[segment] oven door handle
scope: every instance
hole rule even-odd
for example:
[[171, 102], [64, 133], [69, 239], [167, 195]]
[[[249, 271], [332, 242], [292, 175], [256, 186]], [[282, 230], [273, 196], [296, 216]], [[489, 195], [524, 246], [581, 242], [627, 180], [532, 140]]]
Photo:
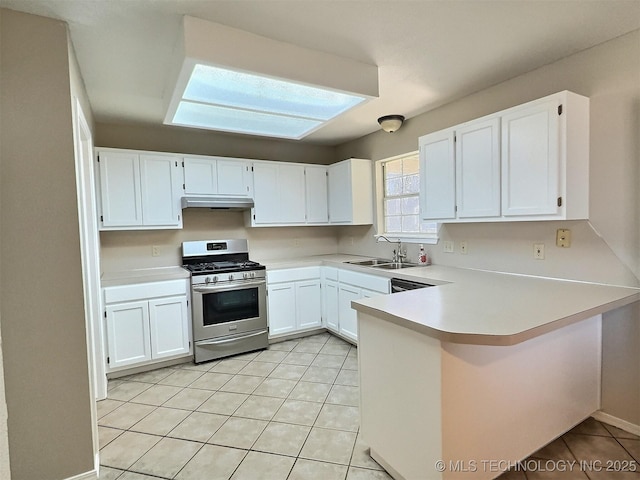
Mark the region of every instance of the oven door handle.
[[258, 281], [250, 281], [233, 284], [215, 284], [211, 286], [204, 286], [200, 285], [191, 287], [193, 291], [199, 293], [212, 293], [220, 291], [242, 289], [247, 287], [264, 285], [267, 281], [262, 280]]
[[201, 341], [197, 342], [197, 345], [218, 345], [235, 342], [241, 340], [257, 336], [262, 335], [269, 332], [266, 330], [261, 330], [261, 331], [253, 333], [246, 335], [235, 337], [230, 339], [216, 340], [211, 340]]

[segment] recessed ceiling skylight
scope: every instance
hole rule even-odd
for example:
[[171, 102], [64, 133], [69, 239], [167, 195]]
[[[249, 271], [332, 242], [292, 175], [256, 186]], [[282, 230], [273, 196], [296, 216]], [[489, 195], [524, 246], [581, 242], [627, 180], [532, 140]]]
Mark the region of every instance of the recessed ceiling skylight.
[[268, 77], [200, 64], [196, 64], [175, 112], [171, 124], [258, 135], [298, 139], [303, 137], [323, 124], [366, 100], [365, 96], [359, 96]]
[[378, 67], [270, 39], [222, 25], [186, 16], [184, 20], [184, 39], [180, 49], [175, 88], [168, 102], [165, 124], [282, 138], [301, 139], [343, 113], [378, 95]]

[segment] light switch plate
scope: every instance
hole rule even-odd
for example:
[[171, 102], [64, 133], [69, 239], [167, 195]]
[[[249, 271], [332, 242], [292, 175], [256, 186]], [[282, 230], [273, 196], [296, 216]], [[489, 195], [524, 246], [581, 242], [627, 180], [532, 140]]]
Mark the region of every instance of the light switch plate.
[[454, 251], [454, 242], [452, 241], [444, 241], [443, 246], [443, 252], [446, 253], [453, 253]]
[[533, 251], [534, 255], [534, 259], [540, 260], [544, 260], [545, 257], [544, 244], [534, 244], [534, 248]]
[[462, 255], [466, 255], [468, 252], [468, 245], [466, 241], [462, 241], [461, 243], [460, 241], [460, 252]]

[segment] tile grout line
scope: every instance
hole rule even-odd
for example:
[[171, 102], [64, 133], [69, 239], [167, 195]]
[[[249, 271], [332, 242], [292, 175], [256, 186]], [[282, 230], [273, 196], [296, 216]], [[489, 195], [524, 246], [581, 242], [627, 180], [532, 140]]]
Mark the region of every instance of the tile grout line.
[[[349, 469], [353, 458], [355, 446], [359, 429], [355, 432], [338, 428], [334, 428], [323, 426], [316, 426], [317, 421], [323, 408], [327, 405], [333, 405], [351, 407], [351, 405], [343, 405], [343, 403], [327, 403], [328, 398], [334, 390], [334, 386], [353, 387], [359, 388], [359, 386], [349, 385], [344, 385], [336, 383], [341, 372], [346, 371], [343, 367], [350, 357], [354, 347], [341, 340], [340, 345], [347, 345], [350, 347], [343, 353], [322, 353], [322, 349], [326, 346], [330, 344], [329, 339], [332, 337], [326, 337], [322, 343], [318, 342], [309, 342], [319, 344], [320, 348], [316, 353], [312, 353], [313, 357], [307, 365], [286, 364], [282, 363], [289, 354], [294, 353], [310, 353], [308, 352], [293, 352], [299, 343], [287, 351], [279, 350], [273, 351], [281, 351], [286, 354], [281, 360], [274, 362], [267, 362], [277, 364], [268, 374], [260, 377], [262, 380], [247, 396], [239, 406], [229, 415], [224, 415], [228, 417], [216, 430], [220, 430], [228, 421], [230, 417], [239, 418], [247, 418], [255, 420], [263, 420], [250, 417], [234, 416], [238, 409], [251, 397], [275, 398], [283, 400], [277, 411], [266, 421], [266, 426], [261, 432], [248, 449], [246, 449], [224, 445], [219, 446], [245, 451], [245, 455], [236, 469], [237, 469], [251, 451], [284, 457], [293, 458], [294, 462], [288, 475], [290, 475], [295, 464], [311, 433], [314, 428], [326, 430], [343, 431], [351, 433], [355, 433], [356, 437], [349, 456], [349, 460], [346, 465], [339, 462], [335, 462], [322, 460], [311, 460], [317, 462], [334, 464], [344, 466]], [[226, 372], [211, 372], [220, 362], [217, 362], [205, 371], [199, 370], [194, 370], [202, 372], [187, 385], [172, 385], [159, 383], [175, 373], [184, 370], [192, 370], [192, 369], [176, 367], [166, 367], [175, 370], [167, 375], [152, 382], [148, 380], [142, 380], [136, 379], [134, 375], [128, 380], [123, 380], [123, 383], [128, 381], [142, 383], [148, 383], [149, 387], [128, 400], [124, 400], [110, 399], [122, 403], [110, 412], [104, 414], [100, 419], [119, 409], [126, 404], [144, 405], [154, 407], [150, 412], [142, 417], [131, 426], [123, 430], [117, 427], [105, 425], [101, 425], [102, 427], [120, 431], [119, 435], [101, 447], [101, 449], [105, 447], [125, 432], [129, 431], [153, 436], [160, 437], [160, 440], [137, 459], [129, 468], [142, 458], [164, 438], [187, 441], [201, 445], [195, 453], [190, 457], [180, 469], [176, 475], [203, 449], [205, 445], [218, 445], [214, 443], [209, 443], [215, 432], [204, 442], [170, 436], [170, 433], [177, 428], [193, 414], [197, 412], [205, 414], [210, 413], [197, 410], [214, 395], [218, 392], [226, 393], [221, 389], [239, 375], [247, 376], [239, 371], [231, 375], [231, 377], [217, 389], [211, 390], [212, 394], [198, 405], [192, 408], [184, 408], [169, 406], [164, 406], [170, 401], [183, 391], [189, 388], [198, 389], [190, 386], [207, 373], [228, 373]], [[319, 403], [321, 406], [314, 418], [312, 425], [305, 425], [309, 430], [298, 452], [294, 455], [281, 454], [272, 452], [265, 452], [253, 448], [270, 423], [289, 423], [273, 420], [287, 400], [309, 401], [289, 398], [295, 389], [301, 382], [319, 384], [329, 385], [329, 390], [321, 402], [310, 401], [313, 403]], [[187, 416], [164, 435], [153, 433], [139, 432], [131, 429], [160, 408], [169, 408], [188, 412]], [[256, 394], [255, 391], [269, 379], [280, 380], [294, 380], [290, 378], [285, 378], [271, 377], [272, 373], [281, 366], [304, 366], [305, 368], [296, 380], [294, 385], [287, 393], [286, 397], [276, 396], [261, 394]], [[155, 386], [168, 386], [181, 388], [160, 404], [151, 405], [147, 403], [140, 403], [133, 401], [135, 398]], [[309, 372], [310, 367], [321, 368], [329, 368], [337, 370], [337, 372], [330, 382], [305, 381], [302, 377]], [[333, 367], [329, 366], [313, 365], [320, 355], [324, 355], [338, 357], [343, 357], [339, 365]], [[254, 361], [267, 363], [265, 360], [259, 360], [259, 354], [248, 361], [247, 365]], [[291, 423], [291, 425], [301, 425], [298, 423]], [[117, 468], [106, 465], [105, 466], [111, 468]], [[370, 468], [362, 467], [368, 470]], [[131, 471], [127, 469], [123, 471]], [[350, 369], [347, 371], [354, 371]]]

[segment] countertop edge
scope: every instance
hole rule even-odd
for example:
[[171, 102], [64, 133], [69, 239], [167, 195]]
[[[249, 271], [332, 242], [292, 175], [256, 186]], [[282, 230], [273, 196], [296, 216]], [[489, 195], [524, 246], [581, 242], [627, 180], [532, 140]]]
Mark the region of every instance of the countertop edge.
[[438, 329], [383, 310], [372, 307], [361, 303], [357, 300], [351, 302], [351, 307], [358, 311], [397, 325], [448, 343], [495, 346], [509, 346], [518, 344], [528, 340], [606, 312], [640, 301], [640, 292], [636, 292], [624, 297], [602, 305], [551, 321], [534, 328], [508, 334], [487, 334], [454, 332]]

